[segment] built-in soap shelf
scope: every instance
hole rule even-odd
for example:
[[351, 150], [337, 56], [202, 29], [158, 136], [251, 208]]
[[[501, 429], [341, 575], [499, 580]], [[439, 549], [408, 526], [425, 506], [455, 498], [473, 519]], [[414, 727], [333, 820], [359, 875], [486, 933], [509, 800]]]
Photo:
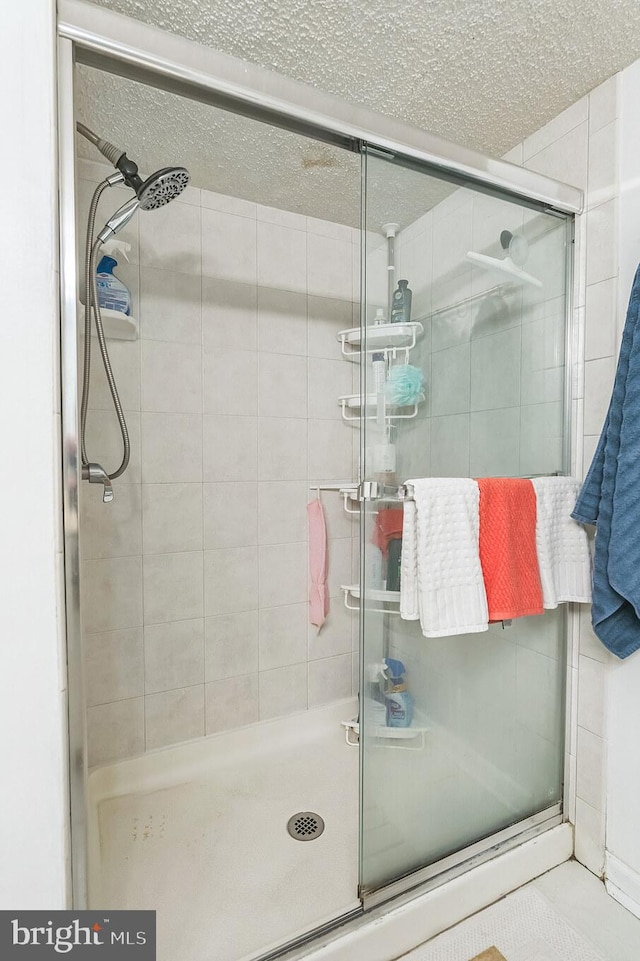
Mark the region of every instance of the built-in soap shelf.
[[[365, 594], [365, 600], [380, 606], [367, 606], [365, 610], [390, 614], [399, 614], [400, 596], [400, 591], [391, 591], [383, 589], [367, 588]], [[359, 601], [361, 596], [361, 588], [360, 584], [355, 584], [351, 585], [341, 585], [341, 589], [343, 593], [345, 606], [348, 610], [359, 611], [361, 606], [350, 602], [354, 600]], [[394, 605], [392, 606], [382, 606], [384, 605]]]
[[[402, 747], [413, 750], [420, 750], [424, 747], [425, 737], [430, 728], [422, 726], [411, 726], [407, 728], [395, 728], [384, 725], [367, 726], [366, 736], [382, 740], [387, 742], [386, 746]], [[358, 746], [360, 739], [360, 725], [357, 719], [342, 721], [341, 725], [345, 730], [345, 739], [347, 744], [351, 746]], [[413, 741], [419, 742], [414, 746]], [[397, 742], [405, 742], [404, 744]]]
[[[105, 336], [108, 339], [132, 341], [136, 341], [139, 336], [139, 323], [137, 318], [124, 314], [123, 312], [106, 308], [101, 308], [100, 312], [101, 314]], [[78, 304], [78, 316], [83, 319], [85, 311], [85, 306], [80, 301]]]
[[[337, 399], [341, 407], [342, 418], [348, 422], [360, 422], [359, 412], [363, 409], [373, 411], [365, 414], [365, 420], [378, 420], [377, 410], [378, 396], [374, 393], [369, 393], [364, 397], [364, 402], [361, 394], [343, 395]], [[414, 419], [418, 414], [418, 404], [402, 407], [393, 406], [386, 403], [384, 417], [386, 421], [393, 420]]]
[[340, 331], [337, 335], [343, 355], [348, 358], [357, 359], [364, 353], [384, 352], [386, 359], [396, 360], [401, 352], [405, 361], [408, 362], [408, 352], [414, 348], [424, 332], [423, 325], [417, 321], [413, 321], [406, 323], [391, 323], [375, 324], [367, 326], [365, 335], [366, 345], [366, 350], [362, 351], [363, 336], [361, 327], [356, 327]]

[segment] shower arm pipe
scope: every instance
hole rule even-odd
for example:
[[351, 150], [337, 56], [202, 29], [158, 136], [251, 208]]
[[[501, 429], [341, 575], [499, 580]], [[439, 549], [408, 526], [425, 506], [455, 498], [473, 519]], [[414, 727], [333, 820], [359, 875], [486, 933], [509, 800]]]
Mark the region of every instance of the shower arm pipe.
[[120, 173], [124, 182], [139, 195], [144, 185], [136, 163], [127, 157], [126, 153], [123, 149], [100, 137], [80, 121], [76, 121], [76, 130], [98, 149], [98, 150]]
[[125, 151], [100, 137], [81, 122], [77, 120], [76, 125], [76, 130], [97, 148], [113, 166], [117, 167], [120, 160], [125, 155]]
[[100, 139], [93, 131], [92, 131], [85, 125], [82, 122], [78, 121], [76, 123], [76, 128], [79, 133], [97, 147]]

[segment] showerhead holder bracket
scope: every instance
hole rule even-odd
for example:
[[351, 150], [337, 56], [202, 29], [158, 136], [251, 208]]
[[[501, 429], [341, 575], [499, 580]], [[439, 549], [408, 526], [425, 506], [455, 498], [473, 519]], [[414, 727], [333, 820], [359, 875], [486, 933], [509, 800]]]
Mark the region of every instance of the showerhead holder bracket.
[[138, 172], [139, 169], [136, 163], [128, 158], [125, 152], [122, 154], [115, 165], [122, 175], [125, 184], [135, 191], [137, 196], [143, 184], [143, 181]]
[[102, 466], [97, 463], [88, 463], [82, 466], [82, 479], [87, 481], [92, 484], [103, 484], [103, 503], [110, 503], [114, 497], [111, 479]]

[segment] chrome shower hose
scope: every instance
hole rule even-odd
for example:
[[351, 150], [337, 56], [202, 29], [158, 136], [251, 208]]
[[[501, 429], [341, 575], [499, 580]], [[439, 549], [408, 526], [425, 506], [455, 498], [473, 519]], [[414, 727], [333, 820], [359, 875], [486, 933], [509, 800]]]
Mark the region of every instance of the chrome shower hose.
[[122, 475], [127, 468], [130, 456], [130, 441], [127, 427], [109, 357], [98, 298], [96, 267], [96, 258], [102, 242], [93, 240], [97, 207], [103, 191], [111, 185], [106, 179], [95, 190], [92, 198], [88, 217], [84, 263], [85, 277], [85, 310], [83, 375], [80, 422], [81, 442], [81, 460], [83, 468], [88, 467], [89, 463], [86, 448], [86, 427], [91, 371], [91, 318], [93, 314], [98, 342], [105, 372], [116, 415], [119, 423], [123, 445], [123, 456], [120, 464], [116, 470], [107, 473], [112, 480]]

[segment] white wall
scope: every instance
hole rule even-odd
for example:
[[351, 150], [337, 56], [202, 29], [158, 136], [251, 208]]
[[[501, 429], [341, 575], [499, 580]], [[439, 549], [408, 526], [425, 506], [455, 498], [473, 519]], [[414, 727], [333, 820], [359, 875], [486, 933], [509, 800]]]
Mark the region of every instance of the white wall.
[[[606, 871], [608, 888], [615, 897], [640, 917], [640, 821], [638, 817], [638, 799], [640, 795], [640, 754], [635, 743], [635, 737], [640, 727], [640, 654], [636, 653], [626, 660], [612, 662], [609, 674], [609, 692], [607, 716], [609, 745], [607, 764], [607, 848]], [[619, 289], [617, 319], [617, 335], [621, 335], [629, 293], [640, 255], [640, 118], [637, 107], [640, 90], [640, 60], [621, 74], [619, 179], [620, 195], [619, 226]]]
[[67, 896], [66, 851], [67, 818], [63, 672], [58, 602], [62, 554], [58, 522], [58, 393], [54, 378], [58, 291], [57, 262], [54, 0], [24, 0], [0, 5], [0, 115], [5, 148], [0, 155], [1, 208], [3, 212], [3, 318], [0, 329], [0, 473], [2, 480], [0, 507], [0, 599], [2, 614], [0, 645], [0, 852], [0, 908], [63, 908]]

